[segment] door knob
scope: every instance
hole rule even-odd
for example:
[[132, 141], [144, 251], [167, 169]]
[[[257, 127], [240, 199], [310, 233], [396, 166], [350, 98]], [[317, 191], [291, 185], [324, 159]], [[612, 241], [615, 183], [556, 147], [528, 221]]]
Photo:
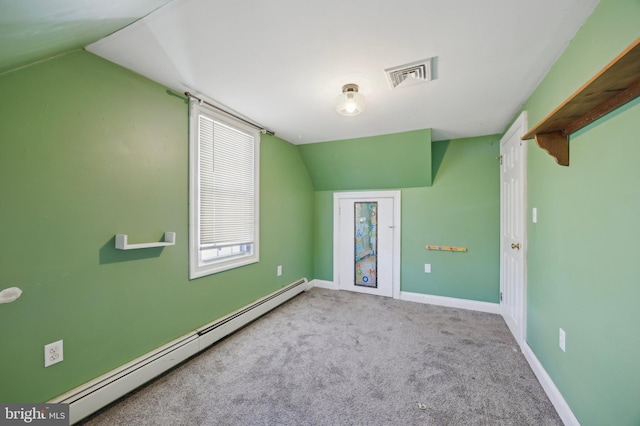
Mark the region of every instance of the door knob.
[[520, 244], [518, 243], [512, 243], [511, 246], [512, 249], [516, 249], [519, 250], [520, 248]]

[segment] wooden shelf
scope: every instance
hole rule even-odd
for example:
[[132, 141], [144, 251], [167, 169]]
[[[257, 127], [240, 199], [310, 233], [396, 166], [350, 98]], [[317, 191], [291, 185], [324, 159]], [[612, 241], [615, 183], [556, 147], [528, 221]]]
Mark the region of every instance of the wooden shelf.
[[176, 232], [164, 232], [164, 241], [162, 242], [141, 243], [137, 244], [128, 244], [128, 234], [116, 234], [115, 239], [115, 248], [121, 250], [127, 250], [149, 248], [171, 246], [175, 245], [176, 237]]
[[537, 144], [554, 158], [559, 165], [569, 166], [569, 136], [573, 133], [630, 101], [640, 96], [640, 37], [626, 49], [565, 101], [542, 120], [526, 134], [522, 136], [522, 140], [535, 139]]

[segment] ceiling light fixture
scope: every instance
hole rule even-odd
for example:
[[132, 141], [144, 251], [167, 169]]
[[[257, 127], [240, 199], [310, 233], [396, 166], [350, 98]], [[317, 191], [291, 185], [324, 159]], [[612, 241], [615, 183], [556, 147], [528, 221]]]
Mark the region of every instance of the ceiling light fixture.
[[336, 109], [339, 114], [346, 116], [354, 116], [360, 114], [365, 109], [364, 96], [357, 92], [359, 88], [357, 84], [345, 84], [342, 89], [342, 94], [337, 97], [336, 102]]

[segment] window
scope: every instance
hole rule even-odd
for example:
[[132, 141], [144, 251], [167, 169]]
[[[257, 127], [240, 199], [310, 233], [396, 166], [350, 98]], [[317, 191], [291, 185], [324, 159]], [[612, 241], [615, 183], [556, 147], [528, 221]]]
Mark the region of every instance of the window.
[[259, 142], [259, 131], [200, 105], [196, 102], [191, 102], [190, 113], [190, 279], [258, 262], [258, 242], [259, 228], [258, 224]]

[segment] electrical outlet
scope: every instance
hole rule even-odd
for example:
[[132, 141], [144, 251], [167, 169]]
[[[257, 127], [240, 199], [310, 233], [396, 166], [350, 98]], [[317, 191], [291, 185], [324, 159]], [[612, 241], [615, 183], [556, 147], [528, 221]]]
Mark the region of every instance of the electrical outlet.
[[427, 273], [431, 273], [431, 264], [425, 264], [424, 268], [424, 272]]
[[48, 344], [44, 346], [44, 366], [46, 367], [63, 361], [63, 339], [55, 342]]
[[277, 276], [281, 276], [282, 274], [282, 265], [278, 265], [277, 268]]
[[559, 346], [563, 352], [566, 352], [566, 335], [565, 331], [561, 328], [559, 330]]
[[532, 221], [533, 223], [537, 223], [537, 208], [534, 207], [532, 210]]

